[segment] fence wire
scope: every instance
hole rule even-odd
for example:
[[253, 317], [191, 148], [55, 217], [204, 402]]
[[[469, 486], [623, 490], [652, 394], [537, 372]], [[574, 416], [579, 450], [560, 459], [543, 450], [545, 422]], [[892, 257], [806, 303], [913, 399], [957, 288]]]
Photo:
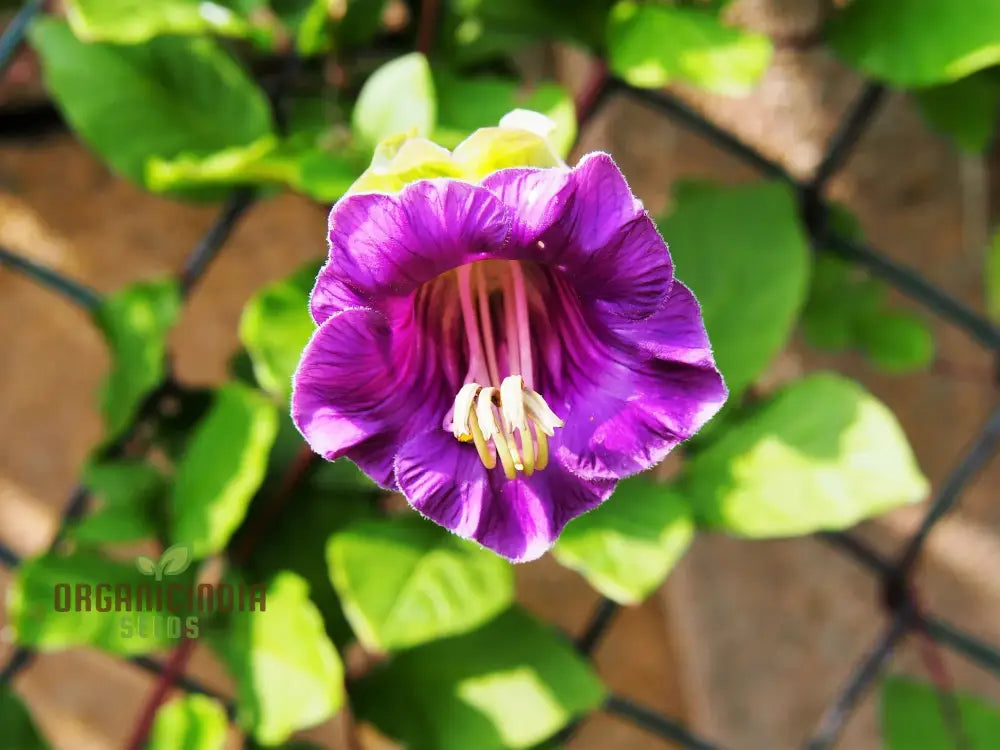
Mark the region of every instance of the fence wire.
[[[701, 135], [769, 177], [786, 181], [798, 191], [801, 215], [815, 251], [835, 253], [869, 271], [954, 326], [1000, 356], [1000, 328], [910, 268], [896, 262], [870, 246], [837, 233], [826, 223], [831, 205], [822, 194], [830, 179], [844, 166], [887, 94], [882, 84], [867, 83], [830, 140], [824, 156], [810, 181], [797, 180], [783, 166], [710, 121], [670, 93], [637, 88], [603, 74], [581, 110], [580, 127], [615, 92], [639, 101]], [[918, 632], [1000, 677], [1000, 649], [921, 609], [909, 577], [931, 530], [958, 502], [967, 485], [1000, 449], [1000, 408], [965, 451], [897, 560], [890, 560], [847, 533], [820, 533], [816, 537], [860, 564], [881, 582], [888, 623], [820, 718], [814, 734], [803, 742], [804, 750], [823, 750], [834, 745], [857, 703], [875, 683], [892, 654], [908, 634]], [[255, 190], [243, 186], [231, 192], [217, 218], [183, 264], [177, 279], [186, 298], [255, 201]], [[681, 722], [621, 695], [610, 694], [601, 710], [627, 720], [669, 743], [693, 750], [721, 750], [721, 746], [688, 730]], [[101, 296], [85, 285], [0, 246], [0, 262], [91, 312], [101, 304]], [[237, 705], [183, 672], [173, 673], [170, 663], [140, 656], [128, 661], [159, 678], [148, 713], [157, 707], [165, 687], [218, 698], [233, 722]], [[575, 645], [580, 654], [590, 659], [613, 624], [620, 605], [606, 598], [600, 600]], [[125, 436], [108, 449], [111, 455], [120, 455], [140, 426], [157, 415], [164, 401], [181, 388], [168, 373], [143, 404]], [[41, 10], [42, 0], [28, 0], [0, 37], [0, 72], [20, 45], [30, 20]], [[50, 549], [60, 541], [66, 528], [85, 512], [89, 492], [79, 484], [68, 499]], [[0, 672], [0, 687], [30, 666], [34, 651], [17, 647]], [[14, 551], [0, 542], [0, 565], [15, 570], [22, 561]], [[277, 89], [285, 88], [299, 61], [291, 57], [280, 74]], [[279, 126], [283, 121], [284, 108], [277, 90], [270, 93]], [[579, 726], [581, 717], [556, 737], [566, 742]], [[963, 746], [960, 725], [953, 734], [957, 749]], [[136, 742], [144, 742], [149, 728], [140, 726]]]

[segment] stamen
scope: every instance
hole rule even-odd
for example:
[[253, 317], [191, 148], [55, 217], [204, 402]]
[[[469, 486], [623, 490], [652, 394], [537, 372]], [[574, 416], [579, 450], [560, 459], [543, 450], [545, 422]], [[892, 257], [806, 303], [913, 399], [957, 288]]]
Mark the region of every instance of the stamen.
[[516, 329], [509, 330], [509, 335], [518, 337], [519, 341], [520, 361], [520, 373], [524, 378], [526, 384], [529, 389], [533, 388], [533, 368], [529, 324], [528, 308], [524, 276], [519, 262], [512, 262], [510, 265], [513, 282], [514, 301], [516, 308]]
[[476, 410], [479, 424], [486, 439], [492, 438], [496, 446], [498, 456], [503, 466], [505, 476], [511, 480], [516, 478], [517, 470], [515, 464], [515, 459], [510, 446], [502, 428], [498, 423], [494, 409], [493, 398], [497, 391], [495, 387], [482, 388], [477, 401]]
[[512, 278], [506, 274], [503, 280], [503, 305], [505, 317], [506, 342], [508, 359], [508, 374], [515, 374], [521, 372], [521, 367], [519, 351], [519, 337], [517, 333], [517, 326]]
[[[564, 423], [532, 387], [532, 355], [529, 325], [529, 290], [534, 296], [530, 304], [537, 306], [544, 302], [537, 297], [539, 289], [527, 289], [524, 273], [519, 264], [513, 261], [499, 267], [499, 272], [490, 277], [493, 267], [477, 263], [457, 268], [461, 313], [468, 343], [469, 371], [453, 405], [452, 430], [457, 440], [474, 443], [480, 459], [487, 469], [495, 468], [499, 459], [507, 479], [514, 480], [521, 471], [528, 477], [547, 466], [550, 454], [548, 440]], [[508, 373], [501, 381], [489, 298], [490, 284], [500, 284], [503, 342], [507, 347]]]
[[500, 380], [499, 375], [488, 296], [488, 291], [484, 272], [481, 264], [476, 264], [475, 268], [478, 296], [479, 310], [485, 344], [486, 356], [491, 382], [495, 384]]
[[470, 411], [470, 422], [472, 433], [472, 437], [481, 461], [486, 469], [493, 469], [496, 464], [496, 459], [489, 447], [487, 442], [479, 425], [477, 417], [474, 411]]
[[531, 476], [534, 472], [536, 465], [532, 435], [530, 428], [526, 426], [522, 427], [518, 426], [518, 431], [520, 439], [523, 469], [526, 476]]
[[453, 409], [453, 434], [460, 442], [467, 442], [473, 439], [473, 435], [470, 431], [470, 415], [475, 423], [475, 415], [471, 413], [474, 402], [481, 388], [479, 384], [474, 382], [463, 385], [455, 399]]
[[512, 429], [516, 427], [521, 428], [526, 427], [523, 394], [523, 378], [519, 375], [510, 375], [502, 381], [500, 388], [500, 397], [502, 408], [502, 413]]
[[554, 435], [554, 428], [564, 426], [564, 422], [554, 413], [542, 397], [538, 393], [526, 388], [524, 395], [525, 410], [531, 418], [535, 420], [544, 433], [550, 436]]
[[471, 266], [467, 265], [457, 268], [458, 286], [463, 318], [470, 350], [470, 357], [469, 374], [471, 378], [486, 380], [485, 361], [478, 323], [471, 297], [471, 286], [470, 282]]
[[531, 423], [537, 443], [537, 456], [535, 464], [536, 470], [543, 470], [547, 466], [549, 458], [548, 441], [546, 433], [539, 427], [538, 423], [532, 420]]

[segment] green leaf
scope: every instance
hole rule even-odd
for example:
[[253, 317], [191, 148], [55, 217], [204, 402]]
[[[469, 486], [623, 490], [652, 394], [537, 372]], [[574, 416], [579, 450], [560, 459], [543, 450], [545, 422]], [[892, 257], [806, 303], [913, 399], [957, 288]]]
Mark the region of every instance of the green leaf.
[[350, 153], [332, 153], [318, 149], [302, 153], [298, 162], [298, 174], [292, 186], [307, 195], [321, 201], [334, 202], [345, 194], [362, 173], [363, 168]]
[[363, 171], [354, 153], [344, 151], [335, 153], [297, 136], [280, 143], [273, 135], [267, 135], [245, 146], [237, 146], [206, 155], [183, 154], [169, 159], [153, 158], [147, 163], [146, 178], [148, 187], [155, 192], [173, 192], [241, 185], [286, 186], [320, 200], [333, 202], [343, 195]]
[[218, 45], [208, 38], [160, 37], [141, 45], [86, 44], [76, 39], [64, 22], [44, 17], [32, 25], [29, 38], [41, 57], [46, 86], [71, 126], [87, 144], [107, 160], [116, 171], [143, 185], [147, 160], [154, 157], [169, 158], [184, 154], [207, 154], [228, 148], [249, 144], [271, 132], [271, 117], [265, 95]]
[[120, 460], [87, 465], [84, 475], [84, 484], [100, 504], [98, 509], [88, 514], [68, 532], [70, 538], [80, 542], [95, 544], [126, 542], [155, 537], [156, 533], [155, 510], [158, 504], [167, 495], [168, 481], [157, 469], [144, 461], [132, 460]]
[[357, 138], [362, 144], [372, 148], [385, 138], [415, 129], [417, 135], [428, 136], [434, 130], [436, 119], [436, 103], [433, 78], [426, 59], [422, 54], [415, 52], [397, 58], [381, 66], [366, 80], [359, 94], [352, 117], [352, 127]]
[[252, 15], [245, 15], [240, 0], [154, 0], [67, 0], [67, 18], [76, 36], [83, 41], [113, 42], [123, 44], [140, 44], [160, 35], [194, 35], [210, 33], [233, 37], [251, 38], [266, 46], [273, 43], [276, 29], [273, 16], [266, 10], [266, 2], [253, 2]]
[[872, 76], [902, 87], [926, 86], [956, 80], [1000, 61], [1000, 3], [989, 0], [855, 0], [834, 18], [829, 37], [834, 48], [846, 62]]
[[[346, 644], [354, 638], [342, 612], [340, 602], [331, 584], [326, 558], [327, 543], [333, 535], [357, 519], [374, 517], [375, 509], [370, 497], [356, 488], [320, 488], [312, 475], [305, 487], [297, 491], [292, 500], [296, 512], [281, 515], [255, 549], [247, 568], [253, 580], [265, 580], [283, 570], [291, 571], [303, 577], [308, 582], [310, 598], [321, 614], [328, 634], [338, 644]], [[328, 466], [351, 465], [345, 459]]]
[[[25, 562], [18, 572], [8, 595], [8, 615], [18, 643], [44, 651], [53, 651], [79, 646], [90, 646], [117, 654], [147, 653], [174, 644], [162, 627], [154, 628], [154, 620], [161, 622], [170, 614], [165, 610], [157, 614], [149, 607], [138, 613], [137, 588], [145, 585], [155, 592], [160, 585], [131, 565], [113, 561], [93, 552], [82, 550], [66, 555], [51, 552]], [[125, 586], [130, 593], [130, 611], [115, 612], [117, 586]], [[137, 617], [143, 621], [144, 634], [140, 634], [136, 627]], [[87, 599], [80, 599], [81, 592], [87, 592]]]
[[[253, 548], [253, 552], [246, 564], [247, 578], [256, 581], [267, 580], [282, 570], [288, 570], [302, 576], [309, 585], [310, 597], [320, 611], [330, 637], [339, 645], [349, 643], [353, 638], [330, 580], [326, 558], [327, 543], [332, 535], [356, 519], [374, 517], [376, 509], [374, 499], [381, 490], [347, 459], [329, 462], [314, 457], [313, 464], [293, 489], [289, 502], [296, 512], [281, 514], [268, 524], [268, 531]], [[300, 461], [303, 450], [310, 450], [286, 413], [281, 420], [277, 437], [269, 458], [268, 475], [257, 497], [263, 499], [259, 511], [266, 514], [271, 497], [278, 491], [295, 462]], [[250, 514], [259, 512], [255, 504]]]
[[230, 384], [220, 388], [210, 411], [198, 428], [178, 468], [171, 499], [174, 541], [189, 545], [196, 559], [221, 551], [244, 517], [251, 499], [263, 480], [269, 451], [277, 431], [278, 423], [276, 406], [259, 392], [239, 384]]
[[626, 1], [615, 4], [610, 17], [607, 42], [611, 69], [633, 85], [645, 88], [658, 88], [679, 79], [711, 91], [731, 95], [747, 93], [757, 83], [769, 65], [773, 53], [769, 37], [724, 25], [717, 15], [699, 8], [652, 4], [642, 4]]
[[[843, 260], [822, 252], [815, 261], [809, 297], [802, 314], [802, 327], [808, 342], [815, 347], [835, 351], [853, 348], [862, 351], [874, 366], [890, 373], [900, 374], [927, 367], [933, 358], [935, 346], [932, 330], [923, 319], [907, 311], [892, 309], [887, 303], [885, 285]], [[855, 239], [862, 238], [861, 228], [855, 217], [844, 207], [835, 205], [830, 217], [832, 228], [844, 236]]]
[[698, 521], [706, 526], [749, 537], [795, 536], [825, 529], [842, 529], [903, 504], [920, 501], [928, 493], [928, 482], [919, 469], [903, 432], [890, 410], [859, 385], [836, 374], [813, 374], [782, 389], [774, 398], [744, 420], [731, 425], [727, 432], [690, 461], [681, 489], [691, 498]]
[[357, 522], [334, 535], [328, 547], [328, 562], [333, 585], [341, 599], [345, 614], [361, 644], [370, 650], [388, 651], [408, 648], [427, 641], [471, 630], [506, 608], [513, 599], [513, 575], [510, 564], [488, 551], [448, 533], [418, 516], [409, 514], [395, 518]]
[[924, 116], [934, 128], [950, 136], [961, 149], [974, 153], [982, 153], [988, 148], [993, 138], [1000, 109], [1000, 78], [995, 71], [982, 71], [952, 83], [920, 90], [913, 92], [914, 97]]
[[935, 344], [933, 335], [928, 325], [921, 317], [903, 310], [882, 312], [868, 317], [863, 325], [858, 325], [857, 336], [866, 355], [876, 367], [891, 373], [907, 373], [925, 369], [930, 366], [935, 354]]
[[476, 631], [424, 645], [396, 656], [393, 660], [371, 672], [352, 686], [352, 703], [359, 718], [373, 723], [383, 732], [411, 747], [441, 750], [494, 750], [529, 747], [551, 736], [577, 716], [597, 707], [604, 698], [604, 688], [590, 665], [575, 653], [571, 645], [550, 629], [517, 609], [511, 609]]
[[238, 685], [239, 701], [238, 721], [262, 744], [276, 744], [285, 740], [292, 732], [321, 723], [339, 710], [344, 698], [343, 667], [336, 650], [326, 635], [319, 612], [309, 599], [308, 584], [294, 573], [284, 572], [274, 577], [267, 586], [265, 612], [235, 612], [229, 629], [222, 634], [209, 636], [216, 651], [222, 656]]
[[556, 123], [556, 128], [548, 138], [555, 152], [565, 159], [575, 142], [577, 130], [575, 107], [571, 96], [559, 85], [546, 82], [527, 88], [515, 80], [492, 77], [462, 78], [445, 71], [435, 71], [434, 84], [437, 93], [438, 123], [432, 139], [446, 148], [454, 148], [466, 137], [478, 128], [496, 126], [505, 114], [519, 108], [539, 112]]
[[291, 392], [291, 380], [303, 350], [317, 327], [309, 312], [309, 296], [318, 271], [317, 263], [309, 263], [290, 277], [262, 288], [249, 300], [242, 313], [239, 330], [240, 339], [251, 357], [255, 377], [262, 388], [286, 401]]
[[[296, 51], [303, 56], [313, 56], [329, 50], [332, 45], [331, 22], [331, 13], [338, 0], [271, 0], [271, 5], [287, 27], [291, 30]], [[354, 5], [358, 0], [351, 0], [350, 5]]]
[[[890, 677], [883, 680], [881, 702], [881, 716], [884, 750], [951, 750], [957, 746], [942, 714], [940, 698], [933, 686], [900, 677]], [[1000, 707], [978, 696], [969, 693], [953, 692], [952, 696], [957, 704], [966, 747], [984, 750], [995, 746], [1000, 733]]]
[[596, 52], [602, 44], [606, 19], [611, 0], [578, 0], [572, 4], [571, 11], [565, 4], [532, 0], [457, 0], [445, 4], [445, 27], [442, 41], [448, 49], [448, 57], [463, 65], [485, 62], [492, 59], [510, 57], [522, 48], [533, 43], [549, 42], [554, 39], [582, 45]]
[[163, 705], [157, 712], [155, 722], [152, 728], [148, 750], [220, 750], [225, 747], [228, 729], [228, 721], [224, 708], [215, 700], [206, 696], [195, 694], [190, 694], [183, 697], [176, 698]]
[[991, 245], [986, 252], [985, 271], [984, 275], [986, 307], [988, 314], [996, 321], [1000, 321], [1000, 229], [993, 236]]
[[27, 709], [15, 693], [4, 684], [0, 689], [0, 725], [3, 729], [5, 745], [13, 750], [47, 750], [50, 746], [37, 729]]
[[134, 284], [104, 299], [95, 314], [95, 318], [107, 341], [112, 357], [112, 368], [102, 387], [101, 402], [109, 440], [114, 439], [130, 424], [148, 393], [160, 383], [165, 373], [166, 338], [180, 311], [180, 292], [174, 281], [155, 281]]
[[167, 158], [153, 157], [147, 162], [145, 180], [149, 189], [158, 192], [166, 192], [195, 187], [223, 185], [281, 183], [295, 184], [299, 168], [292, 155], [278, 152], [279, 144], [275, 136], [268, 134], [246, 145], [236, 146], [205, 155], [198, 155], [186, 153]]
[[731, 401], [763, 371], [788, 340], [805, 297], [808, 282], [810, 258], [806, 239], [800, 226], [795, 199], [788, 187], [778, 182], [762, 182], [734, 187], [701, 187], [677, 200], [674, 212], [659, 226], [670, 247], [678, 278], [691, 288], [700, 302], [717, 361], [729, 387]]
[[552, 552], [560, 563], [581, 573], [599, 592], [621, 604], [633, 604], [641, 601], [660, 585], [686, 550], [693, 536], [694, 526], [689, 501], [670, 487], [653, 483], [641, 476], [623, 481], [610, 499], [597, 508], [568, 523]]

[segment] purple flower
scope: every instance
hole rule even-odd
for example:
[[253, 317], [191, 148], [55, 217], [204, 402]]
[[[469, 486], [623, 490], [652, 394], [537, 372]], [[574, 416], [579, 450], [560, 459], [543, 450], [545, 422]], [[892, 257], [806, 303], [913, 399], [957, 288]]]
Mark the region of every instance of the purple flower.
[[516, 168], [497, 171], [478, 184], [445, 178], [414, 182], [395, 194], [350, 194], [333, 207], [330, 218], [330, 259], [319, 275], [311, 299], [311, 312], [319, 327], [304, 352], [293, 382], [292, 418], [313, 449], [329, 460], [347, 455], [383, 487], [401, 490], [414, 509], [446, 528], [515, 561], [535, 559], [550, 547], [568, 521], [608, 499], [618, 479], [651, 467], [699, 429], [723, 404], [728, 393], [713, 358], [696, 299], [674, 276], [667, 246], [609, 155], [589, 154], [574, 168]]

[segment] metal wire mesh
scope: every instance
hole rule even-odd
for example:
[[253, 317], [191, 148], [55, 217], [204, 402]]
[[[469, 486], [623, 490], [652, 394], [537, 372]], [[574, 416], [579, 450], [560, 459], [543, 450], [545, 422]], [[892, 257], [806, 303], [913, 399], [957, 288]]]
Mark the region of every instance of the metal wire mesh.
[[[831, 206], [822, 194], [831, 177], [841, 169], [884, 98], [885, 88], [873, 82], [866, 85], [830, 140], [824, 157], [811, 180], [798, 181], [781, 165], [708, 120], [667, 92], [638, 89], [618, 79], [604, 77], [592, 93], [579, 127], [612, 92], [624, 93], [700, 134], [768, 176], [786, 181], [798, 191], [801, 215], [815, 251], [832, 253], [861, 266], [1000, 355], [1000, 328], [910, 268], [899, 264], [874, 248], [837, 233], [826, 221]], [[890, 561], [847, 533], [824, 533], [816, 536], [856, 561], [881, 581], [888, 622], [817, 723], [815, 733], [802, 744], [808, 750], [821, 750], [833, 746], [860, 698], [871, 688], [896, 648], [908, 634], [918, 632], [955, 651], [1000, 678], [1000, 650], [921, 609], [908, 578], [932, 528], [958, 503], [967, 485], [1000, 448], [1000, 408], [987, 421], [935, 496], [918, 530], [910, 537], [899, 559]], [[241, 187], [230, 194], [219, 215], [183, 265], [177, 279], [186, 297], [254, 202], [254, 190]], [[601, 710], [627, 720], [670, 743], [695, 750], [712, 750], [720, 746], [691, 732], [678, 721], [614, 693], [605, 700]], [[0, 247], [0, 262], [92, 311], [102, 299], [96, 292], [48, 268]], [[575, 645], [588, 659], [613, 625], [618, 604], [602, 598]], [[21, 42], [30, 18], [41, 9], [41, 1], [29, 0], [0, 38], [0, 70]], [[120, 452], [137, 427], [172, 393], [173, 381], [169, 373], [148, 398], [124, 437], [109, 452]], [[88, 490], [80, 484], [69, 496], [53, 546], [68, 524], [85, 512]], [[236, 705], [182, 673], [168, 677], [171, 684], [186, 691], [217, 697], [224, 706], [231, 721], [235, 717]], [[18, 647], [0, 672], [0, 687], [30, 665], [33, 651]], [[149, 657], [134, 657], [130, 662], [163, 678], [165, 665]], [[0, 543], [0, 565], [13, 569], [21, 563], [17, 554]], [[563, 730], [556, 740], [566, 741], [578, 727], [579, 721]], [[957, 748], [962, 745], [959, 725], [955, 740]], [[274, 104], [280, 125], [281, 103]], [[296, 63], [290, 60], [285, 79]]]

